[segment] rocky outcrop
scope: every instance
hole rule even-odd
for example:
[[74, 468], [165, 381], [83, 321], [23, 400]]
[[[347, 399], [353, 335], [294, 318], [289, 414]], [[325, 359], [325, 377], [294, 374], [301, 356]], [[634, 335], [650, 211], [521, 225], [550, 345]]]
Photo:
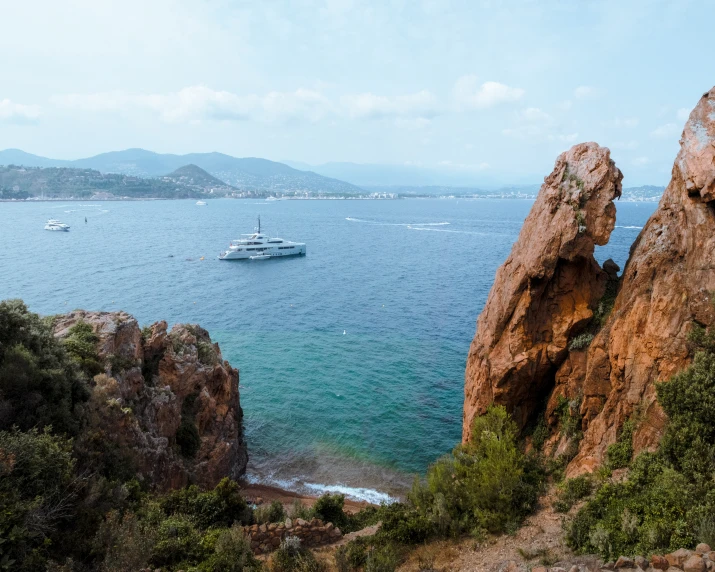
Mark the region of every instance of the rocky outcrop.
[[247, 455], [242, 426], [242, 412], [239, 400], [238, 371], [223, 360], [218, 345], [212, 343], [207, 332], [198, 326], [176, 325], [168, 332], [166, 322], [159, 322], [142, 331], [133, 317], [123, 312], [94, 312], [76, 311], [55, 319], [55, 335], [65, 338], [76, 323], [89, 324], [97, 337], [96, 352], [105, 372], [95, 376], [91, 384], [88, 424], [83, 436], [101, 442], [105, 450], [119, 457], [156, 489], [165, 490], [193, 483], [212, 488], [224, 477], [238, 478], [245, 471]]
[[[593, 144], [578, 145], [558, 158], [555, 170], [546, 180], [508, 260], [499, 268], [467, 360], [463, 437], [468, 440], [470, 420], [492, 402], [505, 404], [522, 428], [545, 404], [546, 419], [554, 428], [558, 411], [579, 425], [571, 442], [552, 434], [550, 453], [564, 452], [565, 445], [579, 445], [569, 453], [568, 477], [594, 469], [604, 461], [608, 445], [615, 442], [626, 419], [634, 419], [633, 448], [637, 451], [656, 447], [667, 421], [656, 400], [656, 383], [667, 380], [690, 363], [693, 351], [687, 337], [694, 325], [708, 327], [715, 321], [715, 87], [700, 98], [683, 131], [670, 182], [656, 210], [637, 237], [619, 282], [612, 263], [600, 269], [592, 257], [593, 244], [605, 244], [613, 227], [615, 211], [611, 200], [619, 195], [621, 175], [608, 158], [608, 151]], [[575, 186], [567, 182], [573, 172], [578, 178]], [[583, 213], [574, 221], [574, 211]]]
[[626, 419], [636, 414], [637, 426], [633, 442], [635, 451], [656, 446], [664, 427], [664, 415], [656, 401], [655, 382], [666, 380], [689, 363], [691, 352], [686, 338], [694, 323], [709, 327], [715, 318], [712, 294], [715, 289], [715, 93], [714, 88], [702, 97], [687, 121], [680, 143], [681, 147], [672, 170], [672, 178], [656, 210], [636, 239], [622, 277], [622, 283], [609, 320], [588, 348], [585, 372], [569, 382], [583, 394], [581, 411], [585, 433], [578, 456], [570, 465], [569, 474], [591, 470], [603, 461], [607, 446], [615, 441], [618, 431]]
[[505, 405], [520, 426], [524, 427], [541, 408], [554, 386], [556, 372], [567, 358], [569, 341], [592, 319], [597, 303], [605, 291], [608, 275], [593, 258], [594, 247], [607, 242], [614, 227], [616, 211], [612, 200], [620, 196], [622, 175], [611, 159], [609, 150], [594, 143], [583, 143], [558, 156], [553, 172], [546, 179], [507, 260], [499, 269], [485, 306], [478, 320], [476, 333], [467, 360], [463, 425], [463, 439], [468, 441], [473, 417], [482, 413], [491, 402]]

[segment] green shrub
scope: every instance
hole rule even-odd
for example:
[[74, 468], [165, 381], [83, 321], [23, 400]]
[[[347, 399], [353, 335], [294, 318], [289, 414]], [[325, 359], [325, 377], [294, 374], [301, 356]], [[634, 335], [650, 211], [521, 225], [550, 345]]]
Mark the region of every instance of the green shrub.
[[217, 352], [213, 344], [208, 342], [200, 341], [197, 344], [197, 351], [199, 362], [205, 365], [212, 366], [216, 365], [219, 361]]
[[575, 438], [578, 442], [582, 437], [582, 419], [579, 413], [581, 399], [575, 399], [570, 401], [563, 396], [557, 397], [557, 404], [554, 413], [558, 417], [560, 425], [560, 431], [562, 435], [571, 438]]
[[594, 338], [593, 334], [589, 332], [585, 332], [580, 334], [574, 338], [569, 342], [568, 349], [571, 351], [575, 351], [584, 349], [588, 347]]
[[43, 433], [34, 429], [24, 433], [14, 429], [10, 431], [0, 431], [0, 540], [0, 562], [15, 570], [27, 570], [44, 569], [52, 544], [62, 542], [63, 529], [71, 525], [81, 482], [74, 476], [74, 461], [71, 454], [71, 442], [65, 438], [52, 435], [47, 428]]
[[30, 312], [21, 300], [0, 301], [0, 409], [4, 413], [0, 417], [0, 430], [7, 430], [16, 425], [23, 431], [35, 427], [41, 428], [51, 426], [55, 432], [74, 436], [78, 433], [83, 419], [82, 405], [90, 398], [83, 374], [62, 343], [55, 338], [52, 332], [51, 323]]
[[278, 501], [272, 501], [270, 505], [261, 505], [254, 510], [253, 515], [255, 522], [259, 524], [272, 523], [279, 523], [285, 521], [287, 516], [283, 504]]
[[[473, 423], [471, 441], [454, 449], [453, 454], [440, 459], [428, 469], [425, 487], [417, 483], [410, 496], [410, 500], [422, 517], [426, 518], [440, 534], [457, 534], [477, 528], [496, 533], [512, 528], [522, 520], [534, 507], [543, 483], [543, 470], [536, 458], [528, 458], [517, 448], [517, 428], [503, 406], [491, 406], [484, 415], [476, 418]], [[415, 518], [415, 528], [423, 530], [422, 521]]]
[[313, 507], [313, 512], [316, 518], [320, 519], [324, 522], [330, 522], [341, 529], [345, 528], [348, 522], [348, 518], [343, 509], [344, 505], [345, 496], [341, 494], [331, 494], [327, 493], [318, 498]]
[[336, 549], [334, 556], [338, 572], [349, 572], [360, 569], [367, 563], [368, 540], [364, 537], [359, 537]]
[[214, 545], [214, 554], [199, 565], [199, 571], [204, 572], [233, 572], [256, 571], [261, 570], [261, 563], [254, 557], [250, 544], [250, 540], [243, 532], [239, 526], [234, 526], [229, 529], [217, 531], [217, 535]]
[[172, 567], [180, 565], [187, 565], [199, 563], [209, 556], [201, 542], [201, 536], [194, 523], [189, 517], [182, 515], [169, 517], [160, 523], [156, 530], [157, 540], [153, 547], [150, 559], [152, 565], [158, 567]]
[[[715, 414], [715, 350], [713, 330], [697, 330], [690, 338], [699, 346], [692, 364], [669, 381], [656, 385], [658, 400], [668, 417], [668, 426], [656, 452], [643, 452], [631, 461], [627, 480], [619, 483], [607, 482], [601, 485], [593, 496], [577, 514], [567, 529], [567, 543], [578, 552], [597, 552], [607, 559], [622, 555], [645, 554], [691, 547], [707, 538], [713, 541], [715, 505]], [[626, 466], [632, 455], [633, 420], [629, 420], [624, 426], [617, 443], [608, 449], [608, 464], [615, 467]]]
[[542, 414], [532, 434], [532, 445], [536, 451], [541, 451], [545, 443], [549, 436], [549, 432], [547, 424], [545, 419]]
[[102, 569], [113, 572], [133, 572], [146, 567], [151, 556], [155, 540], [155, 532], [153, 528], [140, 520], [135, 514], [128, 512], [121, 516], [118, 512], [110, 511], [101, 526], [98, 536], [103, 545], [101, 549], [105, 554]]
[[575, 503], [591, 494], [593, 487], [592, 481], [590, 475], [582, 475], [578, 477], [566, 480], [559, 488], [558, 497], [554, 505], [556, 512], [568, 512]]
[[312, 509], [304, 505], [299, 499], [295, 499], [290, 507], [287, 512], [288, 516], [293, 519], [297, 518], [301, 518], [305, 520], [311, 520], [314, 516]]
[[166, 516], [184, 515], [191, 518], [198, 528], [202, 530], [212, 527], [229, 527], [235, 523], [251, 524], [251, 515], [245, 500], [240, 493], [240, 489], [237, 483], [227, 478], [223, 478], [213, 490], [204, 492], [194, 485], [166, 494], [160, 501], [160, 507]]
[[103, 368], [98, 355], [97, 346], [99, 339], [90, 325], [83, 322], [79, 322], [70, 328], [67, 336], [61, 341], [68, 353], [84, 372], [87, 376], [91, 378], [102, 372]]
[[403, 560], [403, 556], [399, 548], [391, 544], [385, 544], [376, 547], [368, 552], [364, 568], [364, 572], [394, 572]]
[[296, 537], [286, 537], [278, 548], [271, 556], [269, 563], [270, 572], [322, 572], [325, 568], [316, 559], [311, 551], [301, 546], [300, 539]]
[[617, 441], [607, 448], [607, 460], [606, 465], [610, 470], [614, 470], [624, 468], [630, 464], [633, 454], [633, 448], [632, 441], [635, 428], [635, 424], [632, 419], [628, 419], [623, 425]]

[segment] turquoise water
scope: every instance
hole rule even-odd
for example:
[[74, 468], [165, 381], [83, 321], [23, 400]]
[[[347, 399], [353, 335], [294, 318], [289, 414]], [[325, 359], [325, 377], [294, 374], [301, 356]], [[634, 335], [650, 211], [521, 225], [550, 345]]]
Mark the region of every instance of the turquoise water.
[[[224, 357], [240, 370], [240, 385], [250, 457], [249, 479], [317, 492], [328, 488], [375, 500], [402, 493], [417, 473], [460, 440], [464, 365], [478, 315], [491, 286], [495, 270], [507, 256], [532, 203], [524, 200], [432, 200], [388, 201], [282, 201], [216, 200], [201, 208], [190, 201], [0, 204], [0, 298], [22, 297], [34, 311], [48, 315], [76, 308], [129, 311], [144, 325], [157, 321], [201, 323], [220, 344]], [[278, 260], [225, 262], [215, 258], [230, 240], [252, 230], [259, 213], [267, 233], [307, 243], [308, 256]], [[597, 249], [599, 261], [612, 256], [622, 267], [632, 242], [656, 204], [619, 203], [618, 225], [608, 246]], [[73, 226], [69, 234], [43, 231], [46, 218], [57, 218]]]

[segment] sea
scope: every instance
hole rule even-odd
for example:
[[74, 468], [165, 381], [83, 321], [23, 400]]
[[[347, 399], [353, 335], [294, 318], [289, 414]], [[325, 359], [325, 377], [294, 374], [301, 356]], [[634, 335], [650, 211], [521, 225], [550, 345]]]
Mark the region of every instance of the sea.
[[[507, 256], [534, 201], [514, 199], [299, 200], [272, 201], [217, 199], [202, 207], [189, 200], [166, 201], [58, 202], [0, 203], [0, 299], [22, 298], [35, 313], [54, 314], [79, 308], [105, 311], [124, 310], [134, 315], [143, 327], [157, 321], [201, 324], [220, 345], [224, 358], [240, 370], [240, 395], [249, 453], [248, 480], [306, 493], [341, 492], [350, 497], [379, 503], [402, 497], [417, 475], [460, 441], [465, 361], [478, 316], [487, 298], [496, 270]], [[260, 214], [265, 234], [307, 243], [307, 256], [255, 261], [221, 261], [216, 257], [232, 240], [253, 230]], [[633, 241], [657, 204], [621, 202], [617, 204], [617, 225], [607, 246], [596, 248], [599, 262], [611, 257], [623, 268]], [[49, 232], [42, 229], [49, 217], [71, 224], [70, 233]]]

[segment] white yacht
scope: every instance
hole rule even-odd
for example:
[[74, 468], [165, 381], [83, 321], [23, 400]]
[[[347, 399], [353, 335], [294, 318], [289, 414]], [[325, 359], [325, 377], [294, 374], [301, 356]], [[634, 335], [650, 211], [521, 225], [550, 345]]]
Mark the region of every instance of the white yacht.
[[55, 219], [51, 219], [47, 221], [47, 222], [44, 228], [45, 230], [56, 231], [62, 231], [66, 232], [70, 230], [70, 226]]
[[204, 201], [203, 201], [200, 200], [195, 203], [197, 207], [198, 206], [207, 206], [207, 203]]
[[305, 243], [298, 243], [278, 238], [271, 238], [261, 232], [260, 221], [260, 216], [258, 219], [258, 227], [254, 233], [241, 235], [243, 238], [238, 239], [231, 241], [228, 249], [219, 255], [219, 259], [224, 260], [238, 260], [242, 259], [261, 260], [277, 257], [304, 255], [306, 254], [306, 247]]

